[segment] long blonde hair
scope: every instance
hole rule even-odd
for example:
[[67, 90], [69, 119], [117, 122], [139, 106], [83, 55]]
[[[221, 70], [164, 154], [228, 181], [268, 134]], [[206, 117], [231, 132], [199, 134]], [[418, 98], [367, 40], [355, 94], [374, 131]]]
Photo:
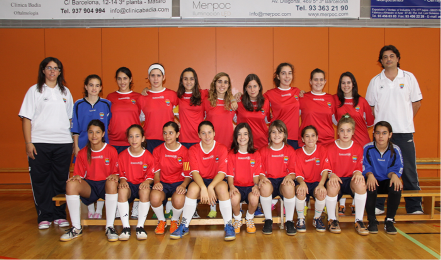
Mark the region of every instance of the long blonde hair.
[[225, 110], [230, 110], [231, 101], [233, 98], [232, 91], [232, 87], [230, 78], [228, 74], [223, 72], [219, 72], [221, 73], [216, 74], [212, 81], [210, 85], [209, 96], [208, 98], [210, 102], [211, 107], [215, 107], [217, 104], [217, 100], [216, 83], [218, 79], [224, 76], [228, 78], [229, 84], [229, 86], [226, 93], [225, 92], [224, 101], [224, 106]]

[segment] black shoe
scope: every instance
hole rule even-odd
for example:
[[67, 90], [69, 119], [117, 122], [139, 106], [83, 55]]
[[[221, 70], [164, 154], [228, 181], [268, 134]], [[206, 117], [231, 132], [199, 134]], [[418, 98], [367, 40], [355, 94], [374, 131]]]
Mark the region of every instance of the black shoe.
[[264, 226], [262, 230], [263, 234], [272, 234], [272, 228], [273, 220], [269, 219], [265, 219]]
[[297, 231], [296, 229], [293, 221], [288, 221], [286, 222], [285, 223], [285, 227], [287, 235], [293, 236], [296, 235]]
[[386, 232], [386, 233], [392, 235], [396, 235], [397, 233], [397, 231], [395, 227], [394, 226], [394, 221], [387, 220], [386, 219], [384, 228]]
[[368, 229], [369, 233], [373, 234], [377, 234], [378, 232], [378, 226], [379, 222], [376, 220], [370, 220], [368, 225]]

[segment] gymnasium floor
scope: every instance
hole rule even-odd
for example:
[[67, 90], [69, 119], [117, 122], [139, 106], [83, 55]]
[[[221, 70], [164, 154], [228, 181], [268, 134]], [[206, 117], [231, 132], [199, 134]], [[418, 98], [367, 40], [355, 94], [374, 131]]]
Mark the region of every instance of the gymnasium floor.
[[[196, 258], [205, 259], [250, 259], [282, 259], [286, 258], [295, 259], [440, 259], [440, 222], [399, 222], [395, 224], [399, 230], [399, 234], [393, 236], [385, 234], [382, 223], [378, 234], [363, 237], [355, 233], [352, 223], [341, 223], [342, 234], [319, 233], [314, 230], [311, 223], [313, 211], [308, 211], [307, 224], [307, 232], [290, 237], [274, 223], [272, 235], [265, 235], [261, 233], [262, 225], [257, 225], [257, 234], [247, 234], [243, 227], [235, 241], [227, 242], [223, 240], [223, 226], [190, 226], [190, 234], [180, 240], [170, 240], [168, 231], [165, 235], [155, 235], [153, 226], [145, 227], [149, 238], [145, 241], [137, 241], [132, 227], [132, 236], [129, 241], [108, 242], [104, 234], [104, 226], [88, 226], [83, 229], [83, 236], [69, 242], [59, 242], [59, 237], [64, 233], [64, 229], [52, 226], [47, 230], [37, 230], [36, 215], [31, 190], [0, 189], [0, 218], [1, 222], [0, 241], [0, 258], [41, 259], [56, 259], [60, 258], [71, 259], [126, 259], [130, 258], [171, 259]], [[208, 210], [208, 206], [202, 206], [197, 208], [201, 216], [205, 216]], [[115, 227], [119, 233], [122, 227]], [[151, 209], [148, 216], [151, 217]]]

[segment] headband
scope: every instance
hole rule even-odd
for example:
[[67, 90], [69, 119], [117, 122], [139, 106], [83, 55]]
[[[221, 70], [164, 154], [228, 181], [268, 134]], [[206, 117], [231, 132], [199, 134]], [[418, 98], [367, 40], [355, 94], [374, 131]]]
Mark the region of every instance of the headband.
[[164, 77], [165, 75], [165, 71], [162, 65], [158, 64], [154, 64], [150, 66], [148, 70], [148, 75], [150, 75], [151, 71], [154, 69], [159, 69], [162, 73]]

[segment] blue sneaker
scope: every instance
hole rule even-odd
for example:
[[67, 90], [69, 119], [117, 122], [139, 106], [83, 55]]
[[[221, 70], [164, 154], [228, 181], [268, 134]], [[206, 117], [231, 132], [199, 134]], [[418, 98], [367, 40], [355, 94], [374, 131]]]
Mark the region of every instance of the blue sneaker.
[[225, 238], [223, 238], [227, 241], [230, 241], [235, 240], [236, 236], [235, 230], [234, 228], [231, 224], [227, 224], [224, 229], [225, 231]]
[[[189, 228], [184, 225], [186, 224], [180, 224], [177, 230], [173, 232], [170, 236], [171, 239], [179, 239], [188, 234], [189, 234]], [[233, 232], [234, 234], [234, 230], [233, 228]]]
[[255, 212], [254, 215], [256, 217], [260, 217], [264, 216], [264, 214], [261, 208], [262, 207], [258, 207]]
[[296, 225], [297, 232], [304, 233], [302, 232], [306, 232], [306, 228], [305, 219], [303, 218], [299, 218], [296, 224]]
[[320, 217], [316, 218], [314, 218], [313, 221], [313, 225], [316, 229], [316, 231], [321, 232], [325, 232], [326, 230], [326, 228]]

